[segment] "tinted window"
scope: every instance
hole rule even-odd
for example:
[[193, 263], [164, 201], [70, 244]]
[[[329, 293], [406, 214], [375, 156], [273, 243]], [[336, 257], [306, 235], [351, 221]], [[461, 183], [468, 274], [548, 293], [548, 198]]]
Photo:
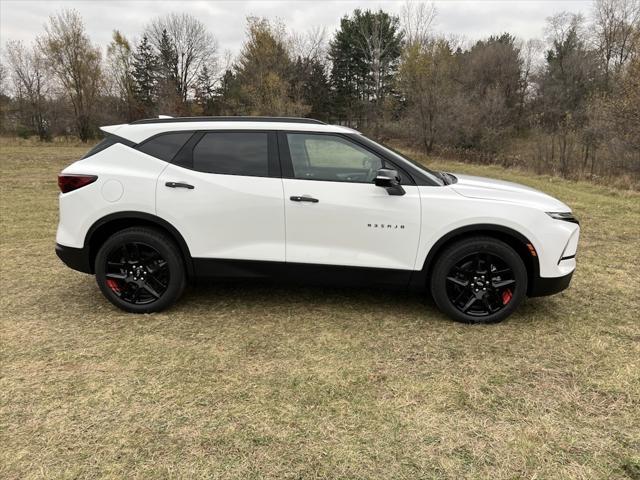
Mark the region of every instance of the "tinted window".
[[198, 171], [210, 173], [252, 176], [268, 176], [268, 134], [259, 132], [212, 132], [204, 135], [193, 151], [193, 168]]
[[102, 141], [97, 144], [81, 158], [84, 159], [89, 157], [109, 147], [118, 142], [118, 138], [111, 136], [106, 136]]
[[140, 151], [165, 161], [170, 162], [194, 132], [180, 132], [178, 133], [170, 133], [157, 136], [145, 142], [141, 146], [137, 147]]
[[330, 135], [300, 134], [287, 134], [288, 142], [295, 178], [305, 179], [339, 181], [363, 183], [373, 182], [378, 169], [382, 168], [383, 164], [382, 160], [374, 154], [354, 143], [342, 137]]

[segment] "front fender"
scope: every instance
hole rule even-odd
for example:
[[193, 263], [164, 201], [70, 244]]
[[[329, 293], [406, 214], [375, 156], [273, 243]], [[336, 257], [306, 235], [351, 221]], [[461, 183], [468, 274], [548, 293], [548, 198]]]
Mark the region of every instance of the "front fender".
[[524, 244], [530, 244], [535, 248], [540, 277], [558, 277], [568, 273], [558, 267], [558, 261], [578, 225], [551, 219], [544, 211], [528, 206], [500, 201], [463, 197], [448, 187], [421, 187], [422, 219], [421, 241], [416, 259], [415, 270], [420, 270], [426, 267], [437, 248], [458, 235], [479, 232], [495, 231], [515, 237]]

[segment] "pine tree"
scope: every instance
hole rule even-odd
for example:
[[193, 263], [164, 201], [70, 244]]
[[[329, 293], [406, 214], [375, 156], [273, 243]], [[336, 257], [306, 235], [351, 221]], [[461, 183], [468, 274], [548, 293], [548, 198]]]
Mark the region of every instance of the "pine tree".
[[393, 79], [398, 70], [403, 40], [403, 33], [400, 28], [399, 19], [383, 11], [373, 12], [369, 10], [363, 11], [356, 9], [352, 17], [346, 16], [341, 19], [340, 27], [330, 45], [329, 56], [332, 62], [331, 80], [335, 96], [335, 101], [338, 115], [350, 123], [363, 117], [366, 112], [375, 123], [379, 119], [386, 96], [393, 95]]
[[240, 86], [236, 76], [232, 70], [227, 69], [220, 79], [219, 84], [214, 93], [213, 110], [215, 115], [230, 115], [238, 112], [239, 110]]
[[304, 87], [304, 100], [311, 108], [309, 115], [312, 118], [326, 121], [330, 121], [331, 107], [330, 83], [324, 66], [318, 59], [312, 59], [309, 63], [307, 76]]
[[158, 46], [157, 59], [158, 65], [157, 72], [157, 104], [159, 112], [163, 114], [174, 115], [180, 115], [186, 113], [185, 104], [183, 103], [178, 80], [178, 55], [174, 44], [166, 29], [164, 29]]
[[195, 99], [196, 103], [200, 108], [201, 112], [206, 115], [212, 115], [214, 95], [215, 95], [215, 82], [210, 73], [209, 68], [205, 65], [201, 70], [196, 80], [195, 89]]
[[340, 27], [330, 44], [329, 55], [332, 64], [331, 81], [335, 108], [334, 112], [340, 120], [346, 120], [350, 125], [356, 118], [361, 117], [361, 101], [362, 95], [360, 87], [362, 83], [361, 78], [366, 73], [361, 56], [356, 53], [355, 40], [356, 35], [354, 23], [347, 15], [340, 22]]
[[157, 61], [146, 34], [139, 43], [135, 53], [133, 54], [132, 73], [134, 80], [134, 96], [141, 114], [145, 116], [149, 115], [155, 100]]
[[291, 95], [294, 100], [300, 103], [307, 105], [310, 109], [308, 116], [315, 119], [326, 121], [330, 121], [331, 111], [331, 93], [329, 80], [324, 66], [321, 61], [316, 58], [306, 58], [298, 57], [291, 68]]
[[161, 82], [175, 86], [177, 92], [178, 68], [178, 56], [174, 45], [166, 30], [163, 30], [158, 53], [158, 77]]

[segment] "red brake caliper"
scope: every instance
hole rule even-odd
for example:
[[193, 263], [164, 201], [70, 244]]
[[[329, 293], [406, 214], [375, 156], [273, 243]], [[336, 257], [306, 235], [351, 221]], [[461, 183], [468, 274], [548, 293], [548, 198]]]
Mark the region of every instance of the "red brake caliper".
[[506, 305], [512, 298], [512, 291], [509, 289], [505, 289], [507, 290], [503, 291], [502, 296], [503, 305]]
[[114, 279], [107, 279], [106, 282], [107, 286], [113, 291], [117, 293], [121, 292], [120, 291], [120, 288], [117, 281]]

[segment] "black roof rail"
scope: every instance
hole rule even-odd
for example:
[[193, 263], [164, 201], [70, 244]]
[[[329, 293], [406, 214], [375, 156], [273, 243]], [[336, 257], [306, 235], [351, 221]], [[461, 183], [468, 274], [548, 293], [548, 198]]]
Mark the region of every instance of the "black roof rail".
[[272, 122], [295, 123], [314, 124], [327, 125], [324, 122], [310, 118], [288, 117], [246, 116], [203, 116], [201, 117], [186, 117], [164, 118], [153, 118], [137, 120], [130, 123], [131, 125], [140, 124], [171, 123], [196, 122], [232, 122], [236, 121], [255, 122]]

